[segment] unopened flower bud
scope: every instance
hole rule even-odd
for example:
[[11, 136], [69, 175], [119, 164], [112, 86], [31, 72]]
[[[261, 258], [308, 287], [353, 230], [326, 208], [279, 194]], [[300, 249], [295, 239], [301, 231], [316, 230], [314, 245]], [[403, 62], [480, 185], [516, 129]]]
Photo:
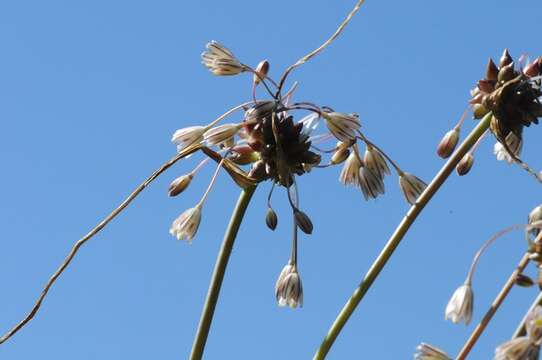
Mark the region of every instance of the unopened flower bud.
[[350, 150], [346, 147], [338, 147], [338, 148], [333, 154], [331, 158], [330, 163], [335, 165], [339, 164], [343, 162], [347, 159], [350, 154]]
[[459, 176], [463, 176], [467, 174], [471, 169], [473, 165], [474, 161], [474, 156], [470, 153], [465, 154], [463, 157], [457, 165], [456, 167], [456, 171]]
[[486, 79], [491, 81], [495, 81], [497, 80], [498, 72], [498, 68], [495, 64], [491, 58], [490, 58], [486, 67]]
[[259, 160], [254, 163], [251, 168], [248, 175], [252, 178], [256, 179], [257, 181], [261, 181], [267, 178], [266, 169], [266, 165], [264, 161], [263, 160]]
[[267, 225], [269, 229], [274, 230], [276, 229], [278, 221], [278, 218], [274, 210], [270, 207], [269, 207], [267, 211], [266, 218], [265, 220]]
[[510, 54], [508, 50], [509, 49], [505, 49], [500, 59], [499, 66], [501, 69], [506, 66], [512, 63], [513, 61], [513, 59]]
[[262, 60], [258, 65], [255, 70], [256, 74], [254, 74], [253, 79], [254, 84], [257, 85], [264, 79], [268, 73], [269, 69], [270, 66], [268, 61], [266, 60]]
[[459, 139], [460, 132], [459, 128], [454, 128], [446, 133], [440, 142], [437, 148], [437, 154], [442, 158], [448, 158], [452, 154], [456, 147]]
[[542, 226], [542, 205], [538, 205], [540, 206], [535, 207], [530, 213], [528, 217], [528, 223], [532, 228], [530, 231], [531, 235], [535, 237], [540, 233], [540, 229]]
[[482, 91], [484, 93], [489, 93], [493, 92], [494, 88], [494, 81], [486, 80], [482, 79], [484, 80], [479, 80], [477, 85], [481, 92]]
[[488, 112], [488, 110], [483, 104], [479, 103], [475, 104], [474, 104], [472, 109], [473, 113], [473, 117], [476, 119], [480, 119], [484, 117]]
[[170, 184], [168, 192], [169, 196], [172, 197], [176, 196], [183, 192], [190, 184], [193, 178], [193, 173], [189, 173], [189, 174], [184, 175], [177, 178]]
[[530, 77], [534, 77], [539, 75], [540, 74], [540, 70], [539, 59], [542, 59], [540, 58], [539, 58], [526, 66], [523, 71], [526, 76]]
[[297, 209], [295, 210], [294, 211], [294, 216], [296, 224], [303, 232], [307, 234], [311, 234], [313, 230], [313, 226], [312, 222], [308, 216], [303, 212]]
[[500, 69], [498, 75], [498, 79], [497, 79], [499, 83], [504, 83], [508, 81], [513, 79], [515, 77], [514, 64], [513, 62], [501, 68]]
[[255, 151], [248, 145], [239, 145], [232, 148], [232, 154], [230, 158], [233, 162], [239, 165], [245, 165], [259, 161], [260, 157], [259, 153]]
[[528, 276], [522, 273], [520, 273], [516, 276], [515, 283], [517, 285], [523, 287], [530, 287], [534, 285], [534, 281]]

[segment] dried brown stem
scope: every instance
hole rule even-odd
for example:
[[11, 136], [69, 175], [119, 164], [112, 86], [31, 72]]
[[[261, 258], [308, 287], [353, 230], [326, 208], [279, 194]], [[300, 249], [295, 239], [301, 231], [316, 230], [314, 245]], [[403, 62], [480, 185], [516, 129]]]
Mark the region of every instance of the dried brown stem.
[[145, 188], [159, 176], [179, 160], [200, 149], [200, 145], [194, 145], [181, 151], [174, 157], [165, 163], [136, 188], [125, 200], [94, 228], [88, 233], [74, 244], [69, 253], [65, 259], [56, 271], [47, 282], [39, 297], [30, 311], [21, 321], [0, 338], [0, 344], [2, 344], [10, 338], [28, 323], [36, 315], [49, 291], [52, 286], [69, 265], [76, 255], [82, 245], [84, 244], [101, 230], [127, 207]]
[[464, 360], [468, 355], [483, 332], [502, 303], [514, 285], [517, 277], [523, 271], [530, 261], [529, 253], [526, 253], [519, 262], [517, 268], [512, 273], [480, 322], [473, 331], [456, 358], [456, 360]]

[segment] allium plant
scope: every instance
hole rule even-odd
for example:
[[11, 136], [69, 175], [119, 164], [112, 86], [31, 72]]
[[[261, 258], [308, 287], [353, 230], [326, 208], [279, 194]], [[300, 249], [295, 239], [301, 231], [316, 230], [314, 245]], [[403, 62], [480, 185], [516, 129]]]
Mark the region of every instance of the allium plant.
[[[182, 195], [198, 177], [201, 168], [211, 162], [216, 163], [216, 169], [199, 201], [172, 221], [169, 231], [175, 239], [193, 242], [201, 225], [205, 226], [204, 206], [222, 170], [241, 188], [241, 195], [233, 213], [218, 256], [190, 357], [197, 360], [202, 357], [227, 264], [244, 214], [256, 188], [268, 184], [265, 224], [274, 231], [279, 223], [279, 215], [271, 206], [275, 188], [283, 190], [291, 208], [292, 246], [288, 259], [275, 283], [275, 294], [278, 306], [296, 308], [304, 306], [303, 286], [297, 259], [299, 230], [309, 236], [314, 226], [307, 210], [301, 207], [297, 178], [319, 170], [340, 166], [339, 183], [357, 188], [365, 200], [375, 199], [385, 193], [385, 179], [394, 172], [403, 195], [411, 207], [332, 325], [313, 358], [324, 359], [348, 320], [368, 291], [417, 217], [454, 170], [461, 176], [468, 174], [474, 164], [474, 151], [487, 133], [491, 132], [496, 139], [494, 154], [498, 160], [518, 164], [542, 183], [542, 175], [521, 159], [524, 128], [537, 123], [542, 115], [542, 56], [530, 62], [524, 56], [516, 63], [506, 49], [497, 64], [490, 59], [483, 77], [472, 91], [468, 107], [456, 125], [444, 135], [437, 147], [437, 155], [448, 160], [429, 184], [402, 168], [363, 131], [364, 123], [371, 120], [359, 115], [364, 109], [334, 109], [331, 104], [322, 104], [296, 97], [297, 82], [287, 86], [291, 72], [317, 55], [337, 38], [362, 5], [364, 0], [359, 0], [332, 36], [319, 47], [285, 69], [277, 79], [272, 76], [270, 62], [262, 59], [254, 68], [236, 57], [233, 51], [216, 41], [209, 42], [201, 56], [202, 64], [215, 76], [249, 76], [251, 85], [247, 89], [247, 100], [233, 107], [217, 118], [204, 124], [191, 124], [174, 132], [171, 139], [177, 148], [177, 154], [152, 174], [106, 218], [76, 243], [64, 261], [50, 279], [30, 312], [0, 339], [0, 344], [9, 339], [35, 316], [50, 288], [69, 265], [81, 247], [120, 213], [152, 182], [179, 160], [196, 161], [193, 170], [176, 178], [169, 186], [168, 193], [171, 197]], [[527, 224], [514, 225], [501, 231], [484, 243], [474, 258], [465, 280], [453, 293], [444, 311], [444, 319], [469, 325], [474, 313], [474, 274], [483, 252], [503, 235], [517, 229], [524, 229], [527, 242], [525, 254], [497, 297], [455, 359], [465, 359], [470, 351], [513, 286], [531, 287], [536, 284], [542, 289], [542, 205], [530, 211]], [[512, 339], [496, 347], [494, 359], [538, 359], [542, 340], [542, 295], [538, 295]], [[452, 359], [444, 351], [422, 342], [416, 349], [414, 359], [439, 360]], [[461, 130], [470, 111], [479, 122], [461, 144]], [[535, 280], [522, 273], [529, 263], [534, 263], [539, 271]], [[203, 154], [204, 159], [197, 163], [195, 153]]]

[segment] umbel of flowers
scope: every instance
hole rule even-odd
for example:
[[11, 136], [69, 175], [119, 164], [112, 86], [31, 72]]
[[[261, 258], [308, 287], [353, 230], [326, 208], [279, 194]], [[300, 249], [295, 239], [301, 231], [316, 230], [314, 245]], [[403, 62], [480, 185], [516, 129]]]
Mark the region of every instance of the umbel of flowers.
[[[179, 151], [202, 152], [206, 157], [189, 173], [181, 176], [172, 182], [169, 189], [170, 196], [177, 196], [187, 189], [201, 168], [210, 160], [215, 161], [218, 165], [207, 189], [198, 203], [181, 214], [171, 225], [170, 233], [178, 239], [191, 241], [195, 236], [201, 221], [203, 206], [218, 176], [220, 169], [224, 168], [238, 185], [245, 188], [267, 181], [271, 183], [267, 204], [266, 225], [273, 230], [278, 226], [278, 217], [271, 204], [273, 189], [278, 186], [285, 189], [292, 210], [293, 228], [292, 250], [289, 260], [278, 278], [275, 289], [278, 305], [295, 308], [302, 305], [303, 294], [297, 261], [297, 230], [310, 235], [314, 229], [311, 219], [300, 207], [296, 177], [309, 173], [314, 169], [333, 167], [342, 164], [339, 180], [342, 184], [352, 186], [360, 190], [366, 200], [374, 199], [385, 193], [384, 179], [391, 174], [390, 165], [398, 176], [400, 188], [409, 204], [415, 204], [420, 194], [424, 191], [426, 184], [413, 174], [404, 171], [377, 145], [366, 137], [362, 130], [362, 124], [357, 113], [336, 111], [330, 107], [306, 101], [293, 101], [297, 82], [287, 92], [282, 89], [289, 71], [285, 72], [277, 83], [269, 74], [270, 65], [267, 60], [261, 61], [255, 69], [239, 61], [231, 51], [216, 41], [211, 41], [202, 55], [202, 62], [214, 75], [229, 76], [245, 73], [252, 73], [251, 100], [238, 105], [207, 125], [193, 125], [177, 130], [172, 138]], [[224, 122], [225, 118], [237, 112], [244, 112], [239, 122]], [[257, 88], [264, 88], [267, 98], [257, 100]], [[320, 123], [324, 123], [327, 129], [317, 135], [316, 130]], [[324, 144], [331, 141], [331, 145]]]
[[[506, 48], [497, 64], [492, 59], [488, 60], [484, 77], [478, 81], [476, 87], [471, 90], [470, 108], [475, 119], [480, 119], [486, 116], [490, 116], [490, 130], [497, 140], [494, 148], [494, 152], [498, 160], [518, 164], [533, 175], [542, 182], [542, 176], [530, 168], [520, 157], [523, 145], [523, 129], [533, 124], [537, 124], [542, 116], [542, 93], [541, 88], [542, 76], [542, 56], [530, 62], [525, 55], [520, 57], [519, 61], [515, 62]], [[444, 158], [449, 157], [453, 152], [459, 140], [460, 129], [465, 118], [466, 112], [455, 127], [445, 134], [437, 148], [438, 155]], [[476, 144], [463, 159], [457, 167], [458, 175], [464, 175], [470, 171], [474, 161], [473, 153], [476, 148]]]

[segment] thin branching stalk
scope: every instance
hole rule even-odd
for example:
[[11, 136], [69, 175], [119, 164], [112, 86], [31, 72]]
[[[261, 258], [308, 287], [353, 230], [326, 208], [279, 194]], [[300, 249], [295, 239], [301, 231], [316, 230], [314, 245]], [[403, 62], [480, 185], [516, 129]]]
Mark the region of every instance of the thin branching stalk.
[[289, 73], [297, 67], [305, 63], [322, 51], [338, 37], [350, 21], [360, 8], [364, 2], [364, 0], [358, 0], [354, 7], [344, 20], [332, 35], [332, 36], [316, 49], [301, 58], [295, 63], [289, 66], [284, 73], [281, 78], [278, 86], [277, 95], [279, 94]]
[[198, 360], [202, 358], [206, 342], [210, 329], [220, 290], [224, 277], [229, 258], [231, 254], [236, 237], [246, 210], [249, 204], [251, 198], [257, 186], [251, 186], [242, 191], [232, 215], [229, 225], [227, 229], [218, 255], [210, 284], [193, 345], [190, 357], [191, 360]]
[[522, 273], [525, 268], [528, 264], [530, 260], [529, 253], [526, 253], [519, 262], [517, 268], [512, 273], [480, 322], [473, 331], [456, 358], [456, 360], [464, 360], [468, 355], [483, 332], [515, 283], [518, 274]]
[[536, 307], [537, 306], [542, 305], [542, 292], [539, 292], [536, 298], [533, 302], [531, 306], [524, 316], [522, 320], [515, 331], [512, 337], [513, 338], [521, 337], [522, 336], [526, 335], [526, 325], [527, 319], [529, 315]]
[[331, 347], [346, 323], [375, 280], [394, 252], [420, 213], [433, 196], [454, 170], [456, 166], [463, 157], [489, 127], [491, 116], [491, 112], [482, 119], [438, 173], [420, 196], [417, 202], [411, 207], [394, 232], [366, 274], [333, 323], [324, 339], [313, 358], [315, 360], [321, 360], [325, 358]]
[[200, 149], [200, 145], [195, 145], [183, 150], [159, 168], [142, 183], [116, 208], [94, 228], [88, 233], [74, 244], [69, 253], [65, 259], [53, 275], [49, 279], [34, 305], [28, 314], [16, 325], [0, 338], [0, 344], [4, 343], [28, 323], [36, 315], [49, 291], [52, 286], [69, 265], [74, 258], [81, 247], [84, 244], [101, 230], [112, 220], [118, 215], [152, 182], [159, 176], [174, 164], [181, 159]]

